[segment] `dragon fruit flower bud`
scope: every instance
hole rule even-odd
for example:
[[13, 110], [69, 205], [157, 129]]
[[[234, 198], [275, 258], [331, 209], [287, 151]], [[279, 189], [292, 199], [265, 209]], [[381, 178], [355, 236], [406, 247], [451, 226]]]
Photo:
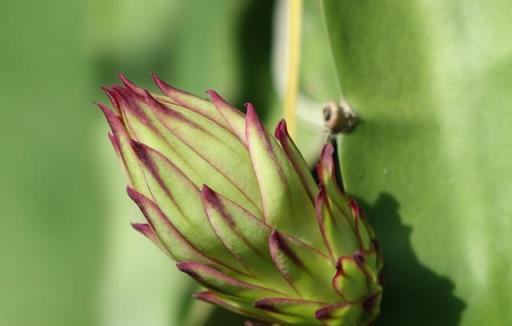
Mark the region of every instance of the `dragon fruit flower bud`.
[[156, 95], [138, 87], [121, 75], [122, 84], [104, 89], [111, 103], [111, 108], [99, 103], [111, 129], [109, 136], [126, 177], [128, 195], [138, 205], [147, 222], [132, 226], [177, 262], [177, 268], [195, 279], [206, 289], [196, 294], [196, 298], [231, 310], [254, 319], [248, 325], [272, 324], [287, 325], [369, 325], [378, 316], [382, 291], [380, 279], [382, 260], [373, 232], [357, 203], [346, 196], [336, 179], [337, 168], [332, 144], [325, 144], [316, 170], [318, 185], [303, 157], [287, 132], [285, 121], [281, 121], [272, 136], [263, 126], [251, 104], [247, 104], [245, 114], [231, 106], [214, 91], [208, 91], [210, 100], [205, 100], [170, 86], [155, 75], [154, 80], [164, 95]]

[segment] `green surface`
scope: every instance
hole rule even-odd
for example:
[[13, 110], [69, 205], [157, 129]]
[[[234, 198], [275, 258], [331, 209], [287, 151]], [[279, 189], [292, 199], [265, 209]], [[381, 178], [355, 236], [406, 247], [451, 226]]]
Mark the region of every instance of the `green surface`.
[[91, 101], [86, 91], [90, 76], [85, 66], [78, 63], [86, 60], [81, 47], [84, 4], [82, 1], [52, 1], [52, 11], [48, 11], [46, 2], [10, 1], [2, 2], [0, 12], [0, 39], [2, 43], [0, 54], [0, 137], [2, 144], [0, 179], [0, 214], [2, 221], [0, 232], [0, 325], [92, 325], [96, 323], [95, 304], [96, 279], [100, 273], [104, 233], [100, 223], [104, 220], [98, 180], [98, 175], [92, 167], [94, 160], [89, 130], [97, 114], [89, 108]]
[[512, 275], [510, 271], [512, 246], [509, 236], [512, 229], [512, 168], [512, 113], [512, 45], [508, 32], [512, 26], [512, 4], [508, 1], [438, 1], [402, 0], [368, 1], [324, 0], [324, 11], [340, 83], [347, 98], [357, 109], [362, 121], [354, 133], [341, 138], [341, 160], [345, 186], [349, 193], [361, 199], [380, 240], [384, 253], [386, 280], [380, 325], [503, 325], [512, 319]]

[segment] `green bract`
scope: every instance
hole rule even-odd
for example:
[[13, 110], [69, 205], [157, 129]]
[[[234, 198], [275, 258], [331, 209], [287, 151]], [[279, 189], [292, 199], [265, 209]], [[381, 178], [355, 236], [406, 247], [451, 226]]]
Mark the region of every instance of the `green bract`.
[[176, 261], [178, 268], [200, 282], [208, 290], [196, 294], [197, 298], [226, 308], [261, 321], [286, 325], [367, 325], [378, 315], [382, 289], [380, 282], [382, 263], [372, 230], [354, 200], [347, 198], [336, 182], [332, 144], [325, 145], [317, 169], [318, 185], [314, 180], [305, 161], [287, 132], [285, 121], [280, 121], [273, 137], [267, 133], [251, 105], [247, 103], [245, 115], [228, 104], [215, 92], [209, 90], [210, 102], [171, 87], [154, 75], [154, 80], [165, 95], [159, 97], [139, 88], [122, 76], [123, 85], [105, 89], [114, 109], [100, 105], [112, 130], [110, 137], [128, 180], [128, 194], [140, 208], [149, 223], [133, 225]]

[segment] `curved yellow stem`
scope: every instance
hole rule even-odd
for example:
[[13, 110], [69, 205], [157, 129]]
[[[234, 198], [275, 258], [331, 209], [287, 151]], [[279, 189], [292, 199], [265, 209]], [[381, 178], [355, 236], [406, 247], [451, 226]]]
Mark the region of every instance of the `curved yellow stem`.
[[299, 71], [301, 36], [302, 4], [302, 0], [288, 0], [288, 39], [287, 49], [286, 86], [284, 102], [284, 117], [287, 123], [289, 134], [293, 137], [295, 136], [297, 127], [296, 120], [296, 112], [299, 83]]

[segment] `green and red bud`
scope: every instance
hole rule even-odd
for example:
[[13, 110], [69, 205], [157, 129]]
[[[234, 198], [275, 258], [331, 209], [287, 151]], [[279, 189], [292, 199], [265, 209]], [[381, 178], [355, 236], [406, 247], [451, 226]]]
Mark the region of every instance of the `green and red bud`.
[[129, 196], [139, 207], [148, 222], [132, 225], [175, 260], [179, 269], [189, 275], [207, 289], [195, 295], [197, 299], [221, 306], [260, 321], [246, 323], [255, 326], [260, 322], [285, 325], [364, 325], [372, 323], [378, 314], [382, 292], [380, 277], [382, 262], [373, 232], [355, 201], [344, 194], [336, 179], [336, 167], [332, 144], [325, 145], [317, 169], [318, 186], [298, 149], [288, 134], [285, 122], [281, 120], [272, 136], [267, 132], [251, 104], [246, 104], [246, 115], [234, 108], [213, 91], [209, 91], [210, 102], [170, 86], [154, 75], [154, 80], [164, 95], [154, 95], [140, 88], [121, 75], [122, 85], [104, 88], [113, 108], [100, 104], [112, 131], [109, 136], [126, 176]]

